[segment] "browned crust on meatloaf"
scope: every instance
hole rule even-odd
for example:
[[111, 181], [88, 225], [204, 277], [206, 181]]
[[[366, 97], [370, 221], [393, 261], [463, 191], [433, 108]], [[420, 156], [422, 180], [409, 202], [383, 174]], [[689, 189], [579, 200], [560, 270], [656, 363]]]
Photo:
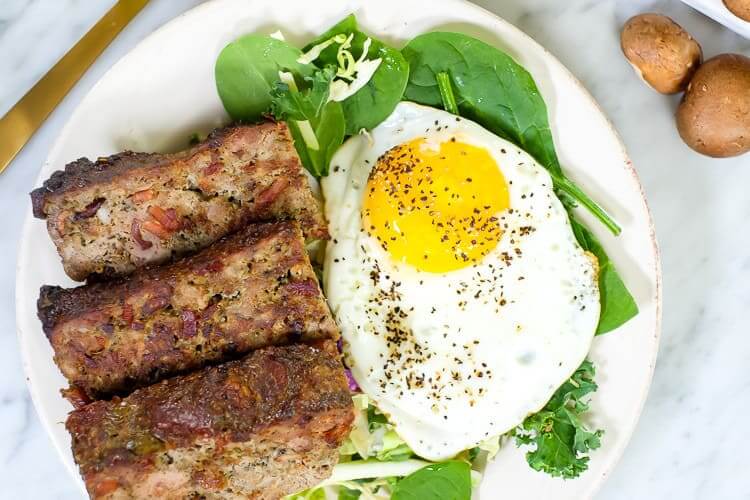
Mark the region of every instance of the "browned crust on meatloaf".
[[261, 349], [242, 359], [170, 379], [136, 391], [126, 398], [95, 402], [72, 412], [65, 424], [72, 437], [73, 453], [91, 497], [98, 499], [135, 498], [278, 498], [312, 486], [329, 477], [338, 457], [338, 448], [349, 432], [353, 419], [353, 408], [342, 366], [331, 341], [322, 349], [302, 344]]
[[203, 248], [248, 222], [294, 218], [300, 222], [307, 238], [326, 239], [328, 235], [320, 204], [314, 197], [286, 124], [269, 122], [257, 125], [229, 127], [215, 131], [207, 140], [188, 150], [174, 154], [159, 154], [126, 152], [93, 161], [83, 158], [67, 165], [64, 171], [55, 172], [42, 186], [31, 193], [34, 216], [47, 220], [48, 231], [61, 256], [66, 273], [74, 280], [83, 280], [92, 275], [107, 277], [126, 275], [137, 268], [166, 261], [172, 257]]
[[70, 289], [42, 286], [38, 303], [38, 314], [55, 354], [55, 361], [66, 378], [90, 396], [97, 397], [146, 385], [166, 376], [237, 356], [262, 346], [323, 338], [338, 338], [338, 332], [305, 251], [303, 236], [296, 221], [251, 224], [237, 233], [223, 239], [202, 252], [169, 265], [146, 270], [113, 282], [92, 284]]

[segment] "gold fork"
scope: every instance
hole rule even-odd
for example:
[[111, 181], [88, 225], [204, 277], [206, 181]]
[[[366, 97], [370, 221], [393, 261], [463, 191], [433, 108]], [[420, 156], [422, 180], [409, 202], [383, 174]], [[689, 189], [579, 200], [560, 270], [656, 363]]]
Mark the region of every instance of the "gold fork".
[[150, 0], [119, 0], [84, 36], [81, 40], [64, 55], [0, 120], [0, 173], [7, 167], [49, 115], [102, 52], [121, 31]]

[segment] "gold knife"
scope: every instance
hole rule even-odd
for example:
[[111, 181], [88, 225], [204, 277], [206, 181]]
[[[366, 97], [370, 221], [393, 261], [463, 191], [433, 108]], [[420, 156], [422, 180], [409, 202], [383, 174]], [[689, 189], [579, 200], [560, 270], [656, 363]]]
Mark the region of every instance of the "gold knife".
[[88, 33], [55, 64], [8, 112], [0, 121], [0, 173], [7, 167], [49, 115], [102, 52], [121, 31], [150, 0], [119, 0], [91, 29]]

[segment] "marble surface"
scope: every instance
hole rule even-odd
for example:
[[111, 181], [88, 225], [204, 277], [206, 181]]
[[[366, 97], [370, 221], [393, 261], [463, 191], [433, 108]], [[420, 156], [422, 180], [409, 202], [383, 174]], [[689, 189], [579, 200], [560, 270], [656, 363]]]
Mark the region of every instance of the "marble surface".
[[[641, 11], [660, 11], [671, 15], [701, 41], [707, 56], [729, 51], [750, 55], [750, 43], [676, 1], [628, 0], [480, 0], [476, 2], [516, 24], [556, 55], [591, 91], [620, 132], [644, 184], [656, 222], [664, 267], [664, 324], [660, 353], [652, 389], [637, 430], [620, 464], [598, 495], [596, 500], [661, 499], [750, 499], [750, 481], [744, 452], [750, 438], [746, 417], [750, 412], [750, 321], [745, 317], [750, 308], [750, 194], [750, 157], [714, 161], [691, 152], [679, 139], [672, 120], [677, 98], [666, 98], [651, 91], [636, 78], [619, 53], [618, 30], [626, 18]], [[199, 2], [154, 0], [105, 52], [0, 179], [0, 211], [5, 235], [0, 242], [0, 498], [17, 499], [81, 498], [79, 491], [60, 463], [37, 418], [26, 389], [16, 341], [13, 290], [17, 243], [29, 192], [51, 144], [74, 107], [107, 68], [156, 27]], [[110, 0], [1, 0], [0, 5], [0, 113], [4, 113], [114, 2]]]

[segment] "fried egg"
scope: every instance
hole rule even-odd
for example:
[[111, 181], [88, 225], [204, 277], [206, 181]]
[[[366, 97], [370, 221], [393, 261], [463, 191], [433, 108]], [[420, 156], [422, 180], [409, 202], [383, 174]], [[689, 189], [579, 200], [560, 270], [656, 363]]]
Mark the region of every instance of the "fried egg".
[[343, 335], [345, 360], [358, 384], [388, 417], [397, 432], [418, 455], [431, 460], [443, 460], [514, 428], [528, 415], [541, 409], [586, 357], [596, 329], [600, 311], [596, 260], [581, 249], [573, 234], [566, 211], [554, 193], [550, 176], [530, 155], [472, 122], [437, 109], [404, 102], [399, 104], [391, 116], [369, 134], [350, 138], [333, 157], [330, 175], [321, 181], [331, 238], [326, 250], [324, 278], [325, 292]]

